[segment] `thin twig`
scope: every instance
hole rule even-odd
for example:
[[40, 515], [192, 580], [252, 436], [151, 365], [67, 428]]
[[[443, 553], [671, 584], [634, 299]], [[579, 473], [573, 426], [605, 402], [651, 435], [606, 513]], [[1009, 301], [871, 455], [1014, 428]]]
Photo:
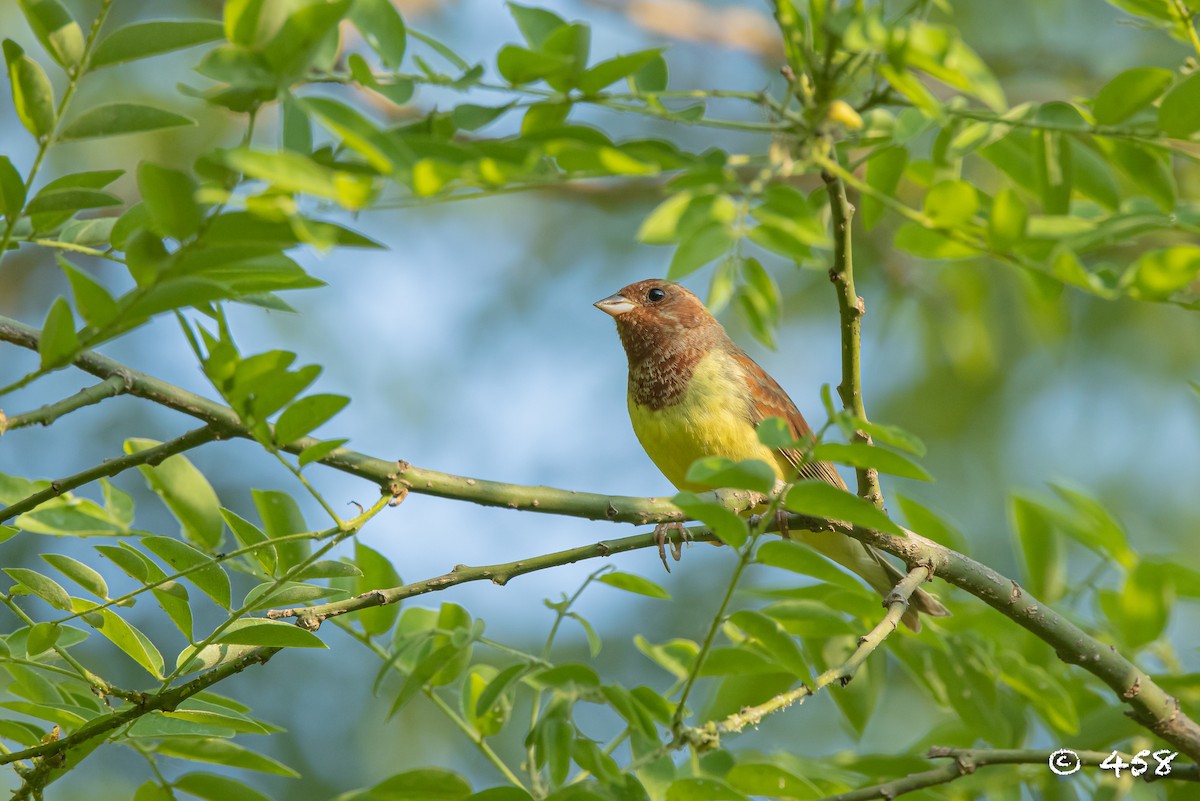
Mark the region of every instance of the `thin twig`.
[[68, 397], [22, 414], [14, 415], [5, 421], [0, 415], [0, 434], [12, 430], [37, 424], [48, 426], [61, 417], [86, 406], [98, 403], [106, 399], [122, 394], [126, 391], [126, 382], [122, 376], [114, 375], [94, 385], [87, 387]]
[[725, 718], [716, 727], [721, 732], [740, 732], [748, 726], [757, 725], [765, 717], [775, 712], [780, 711], [836, 682], [844, 686], [849, 683], [863, 663], [897, 627], [898, 623], [906, 610], [911, 596], [921, 584], [929, 578], [928, 567], [918, 566], [912, 570], [896, 586], [883, 602], [888, 611], [880, 622], [867, 634], [860, 637], [857, 648], [846, 661], [822, 673], [813, 683], [811, 687], [805, 685], [779, 695], [761, 704], [743, 709]]
[[111, 477], [133, 467], [146, 464], [156, 465], [168, 457], [191, 449], [220, 437], [220, 432], [210, 424], [188, 432], [176, 438], [144, 450], [106, 461], [79, 473], [51, 482], [50, 486], [0, 510], [0, 523], [37, 508], [42, 504], [78, 487], [103, 477]]
[[[830, 200], [834, 245], [833, 265], [830, 270], [829, 277], [837, 292], [841, 329], [842, 380], [837, 389], [845, 409], [861, 420], [867, 420], [861, 382], [861, 326], [865, 308], [863, 299], [856, 294], [853, 270], [851, 220], [855, 209], [847, 199], [844, 181], [832, 172], [827, 171], [822, 173]], [[877, 471], [870, 467], [856, 469], [859, 496], [882, 508], [883, 498]], [[871, 438], [865, 431], [855, 431], [854, 440], [870, 444]]]

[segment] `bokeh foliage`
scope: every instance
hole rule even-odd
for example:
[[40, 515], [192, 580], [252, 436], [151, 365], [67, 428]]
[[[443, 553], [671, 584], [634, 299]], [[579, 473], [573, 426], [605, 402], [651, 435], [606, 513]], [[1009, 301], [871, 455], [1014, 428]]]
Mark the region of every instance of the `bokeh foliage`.
[[[70, 771], [87, 772], [116, 743], [142, 756], [146, 776], [137, 798], [262, 798], [250, 771], [296, 777], [310, 768], [260, 755], [253, 735], [285, 736], [246, 705], [210, 689], [184, 694], [194, 673], [236, 683], [218, 669], [283, 648], [325, 647], [322, 634], [261, 616], [264, 609], [337, 602], [403, 583], [389, 561], [362, 542], [334, 552], [384, 507], [343, 521], [315, 487], [315, 467], [345, 440], [303, 440], [347, 405], [346, 396], [308, 391], [322, 369], [283, 349], [245, 353], [228, 318], [229, 303], [289, 311], [283, 291], [320, 289], [296, 249], [378, 248], [346, 214], [594, 182], [649, 182], [661, 196], [638, 230], [640, 241], [671, 248], [667, 276], [680, 279], [710, 265], [709, 305], [735, 307], [751, 335], [772, 345], [782, 322], [779, 280], [795, 268], [827, 270], [834, 238], [821, 173], [846, 184], [860, 207], [854, 230], [940, 270], [965, 262], [953, 303], [969, 319], [993, 289], [970, 278], [981, 267], [1018, 275], [1011, 300], [1038, 317], [1065, 291], [1157, 310], [1200, 308], [1200, 212], [1193, 201], [1200, 116], [1199, 38], [1182, 1], [1116, 3], [1178, 56], [1170, 66], [1135, 65], [1082, 95], [1009, 105], [1003, 85], [938, 3], [778, 3], [784, 77], [768, 89], [676, 90], [663, 48], [593, 58], [590, 28], [546, 10], [510, 4], [513, 42], [492, 53], [460, 54], [408, 25], [388, 0], [226, 3], [219, 18], [106, 23], [111, 0], [78, 21], [57, 0], [21, 0], [28, 29], [3, 44], [14, 112], [33, 144], [31, 157], [0, 155], [1, 249], [52, 253], [71, 290], [45, 307], [36, 369], [4, 388], [5, 395], [154, 320], [174, 315], [200, 369], [246, 433], [298, 479], [293, 492], [250, 490], [255, 521], [234, 511], [182, 452], [228, 433], [214, 426], [163, 445], [130, 432], [124, 450], [179, 526], [140, 530], [131, 496], [99, 476], [99, 501], [21, 476], [4, 477], [0, 503], [17, 505], [41, 492], [53, 496], [7, 521], [5, 537], [44, 538], [39, 561], [6, 567], [12, 627], [4, 639], [6, 749], [34, 748], [120, 714], [123, 725], [22, 770], [26, 793]], [[1126, 716], [1108, 689], [981, 604], [952, 593], [954, 616], [915, 636], [892, 636], [845, 688], [829, 688], [830, 716], [858, 738], [898, 695], [933, 720], [918, 743], [811, 759], [779, 742], [752, 751], [728, 736], [719, 748], [677, 759], [679, 723], [715, 721], [838, 666], [883, 613], [859, 584], [799, 546], [762, 540], [744, 521], [694, 497], [678, 504], [741, 551], [756, 587], [738, 594], [712, 645], [678, 635], [651, 641], [633, 624], [605, 647], [643, 655], [662, 672], [610, 675], [551, 648], [562, 625], [580, 626], [594, 659], [603, 641], [575, 603], [598, 582], [663, 601], [669, 594], [648, 578], [604, 568], [550, 606], [554, 623], [542, 650], [488, 638], [483, 609], [386, 605], [327, 620], [380, 656], [372, 690], [392, 713], [426, 698], [489, 763], [474, 782], [497, 798], [815, 798], [925, 770], [925, 746], [1155, 750], [1163, 744]], [[1144, 666], [1191, 711], [1200, 695], [1171, 625], [1177, 602], [1200, 598], [1200, 572], [1170, 555], [1139, 554], [1119, 521], [1092, 495], [1057, 485], [1052, 497], [1017, 494], [1010, 502], [1023, 586]], [[196, 123], [168, 100], [107, 102], [95, 81], [108, 67], [187, 50], [194, 67], [176, 90], [241, 136], [233, 147], [205, 147], [195, 161], [159, 154], [131, 166], [105, 163], [45, 180], [42, 168], [56, 144], [184, 128]], [[994, 797], [1186, 797], [1174, 782], [1132, 786], [1093, 769], [1068, 785], [1040, 765], [986, 768], [933, 792]], [[462, 759], [449, 753], [428, 768], [404, 772], [344, 798], [469, 797]], [[906, 497], [891, 503], [913, 530], [958, 549], [966, 540], [927, 506]], [[922, 469], [890, 449], [869, 455], [827, 442], [821, 457], [917, 478]], [[626, 138], [585, 116], [595, 109], [668, 123], [665, 136]], [[754, 148], [695, 147], [670, 133], [685, 126], [751, 133]], [[924, 450], [902, 431], [878, 427], [876, 438], [919, 459]], [[821, 512], [882, 529], [846, 496]], [[129, 166], [141, 201], [127, 206], [107, 189]], [[707, 465], [725, 484], [758, 488], [753, 470]], [[74, 557], [57, 553], [55, 537], [102, 539]], [[330, 520], [314, 527], [293, 495], [314, 496]], [[71, 411], [71, 404], [13, 417], [14, 428]], [[698, 679], [707, 696], [678, 709], [679, 691]], [[828, 404], [829, 432], [862, 427]], [[427, 92], [453, 99], [447, 111], [411, 105]], [[145, 633], [126, 618], [152, 604], [158, 611]], [[124, 392], [122, 381], [106, 381], [87, 402]], [[149, 712], [143, 690], [164, 701]]]

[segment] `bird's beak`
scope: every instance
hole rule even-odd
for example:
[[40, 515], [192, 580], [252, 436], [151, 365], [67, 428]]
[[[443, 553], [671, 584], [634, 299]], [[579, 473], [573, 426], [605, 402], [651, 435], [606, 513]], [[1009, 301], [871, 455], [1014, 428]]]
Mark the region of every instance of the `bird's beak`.
[[615, 318], [635, 308], [635, 304], [624, 296], [619, 294], [614, 294], [595, 303], [595, 307]]

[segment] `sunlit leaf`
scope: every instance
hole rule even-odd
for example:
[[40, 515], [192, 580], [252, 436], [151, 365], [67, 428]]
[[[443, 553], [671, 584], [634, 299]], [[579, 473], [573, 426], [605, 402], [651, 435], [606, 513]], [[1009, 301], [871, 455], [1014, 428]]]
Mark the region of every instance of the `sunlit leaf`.
[[669, 593], [663, 588], [646, 578], [632, 574], [621, 572], [610, 572], [598, 577], [599, 582], [633, 593], [660, 599], [670, 599]]

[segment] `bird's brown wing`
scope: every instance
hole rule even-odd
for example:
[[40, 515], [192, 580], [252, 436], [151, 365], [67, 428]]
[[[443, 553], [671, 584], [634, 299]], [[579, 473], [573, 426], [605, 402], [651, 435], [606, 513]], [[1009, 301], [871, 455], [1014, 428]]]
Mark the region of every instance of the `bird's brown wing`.
[[[794, 403], [778, 383], [745, 353], [738, 350], [735, 357], [742, 369], [752, 401], [750, 405], [750, 422], [756, 426], [763, 420], [772, 417], [784, 418], [794, 439], [799, 440], [810, 434], [811, 429]], [[822, 480], [841, 488], [846, 486], [831, 464], [823, 462], [803, 462], [801, 453], [795, 449], [782, 449], [777, 452], [796, 470], [801, 478]]]

